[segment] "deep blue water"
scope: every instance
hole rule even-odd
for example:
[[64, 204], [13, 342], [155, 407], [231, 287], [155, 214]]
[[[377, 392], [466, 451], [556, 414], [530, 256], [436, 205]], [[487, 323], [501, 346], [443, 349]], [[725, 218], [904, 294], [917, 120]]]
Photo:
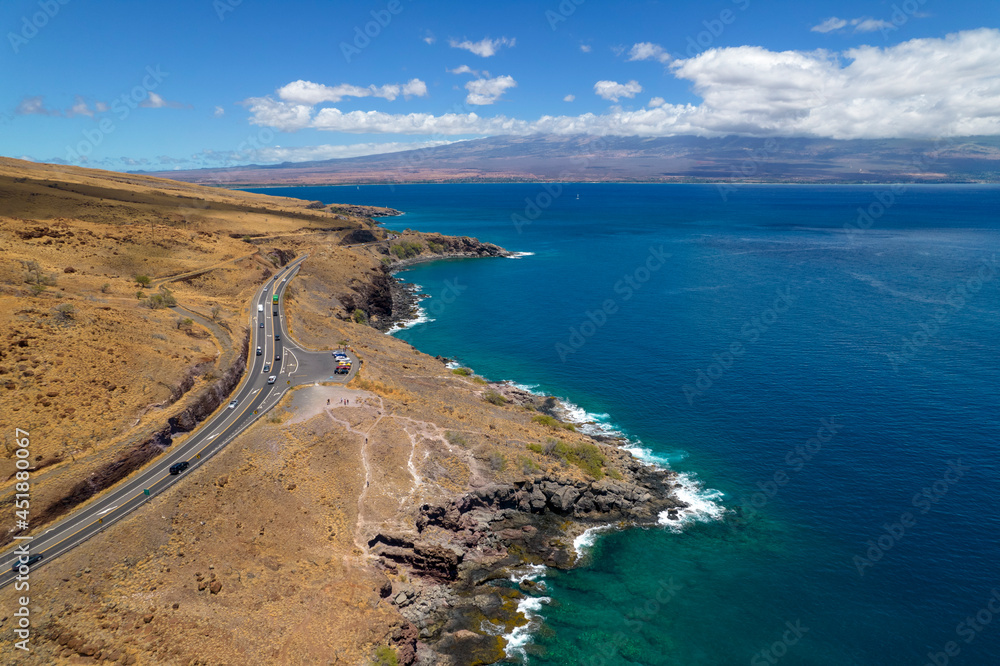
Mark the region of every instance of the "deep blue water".
[[[407, 211], [406, 216], [384, 220], [386, 227], [469, 235], [534, 255], [516, 259], [443, 261], [401, 273], [432, 296], [423, 302], [431, 320], [396, 334], [427, 353], [454, 357], [491, 379], [510, 379], [568, 399], [620, 429], [673, 467], [722, 494], [723, 519], [688, 523], [683, 530], [632, 530], [599, 537], [585, 567], [545, 575], [550, 599], [527, 659], [533, 664], [928, 664], [999, 664], [1000, 617], [989, 610], [991, 594], [1000, 589], [1000, 520], [998, 514], [1000, 445], [1000, 188], [981, 186], [908, 186], [879, 214], [878, 196], [888, 203], [885, 186], [743, 186], [723, 200], [715, 185], [567, 185], [552, 199], [540, 184], [376, 186], [280, 189], [281, 194], [333, 202], [385, 205]], [[859, 206], [876, 213], [866, 230], [846, 234], [843, 225], [857, 221]]]

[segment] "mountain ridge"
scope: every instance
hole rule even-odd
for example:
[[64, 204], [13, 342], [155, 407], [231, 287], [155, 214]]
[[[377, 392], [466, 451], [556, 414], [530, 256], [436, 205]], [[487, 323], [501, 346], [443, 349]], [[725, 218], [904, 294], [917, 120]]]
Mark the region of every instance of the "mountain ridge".
[[934, 139], [852, 139], [846, 140], [778, 137], [758, 138], [732, 136], [717, 138], [683, 136], [659, 138], [533, 135], [488, 137], [407, 151], [366, 156], [263, 165], [136, 173], [163, 176], [189, 182], [224, 186], [243, 185], [299, 185], [401, 183], [567, 181], [586, 182], [759, 182], [826, 183], [910, 182], [945, 183], [1000, 183], [1000, 137], [989, 136]]

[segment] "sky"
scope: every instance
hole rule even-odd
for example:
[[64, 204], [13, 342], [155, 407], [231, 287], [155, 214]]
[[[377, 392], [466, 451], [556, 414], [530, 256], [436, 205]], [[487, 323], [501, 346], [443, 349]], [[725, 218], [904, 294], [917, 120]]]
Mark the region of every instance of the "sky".
[[640, 136], [795, 136], [839, 139], [1000, 135], [1000, 3], [963, 0], [822, 1], [708, 0], [695, 2], [578, 0], [463, 2], [419, 0], [330, 1], [176, 0], [155, 3], [118, 0], [3, 0], [0, 13], [0, 155], [117, 170], [166, 170], [326, 159], [380, 153], [496, 135], [545, 133]]

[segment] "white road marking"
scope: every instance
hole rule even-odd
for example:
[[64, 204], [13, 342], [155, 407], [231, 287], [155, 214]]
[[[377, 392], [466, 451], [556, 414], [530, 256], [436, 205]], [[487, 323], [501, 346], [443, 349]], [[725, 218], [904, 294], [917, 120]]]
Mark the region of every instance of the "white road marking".
[[107, 513], [119, 507], [116, 504], [115, 506], [111, 507], [100, 512], [96, 515], [102, 515]]

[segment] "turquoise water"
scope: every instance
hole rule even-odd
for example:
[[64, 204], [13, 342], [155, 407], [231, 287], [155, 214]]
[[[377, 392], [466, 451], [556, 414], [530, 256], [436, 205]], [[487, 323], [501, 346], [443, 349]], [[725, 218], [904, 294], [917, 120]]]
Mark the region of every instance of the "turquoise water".
[[[542, 185], [510, 184], [283, 188], [279, 193], [326, 201], [392, 206], [408, 214], [384, 220], [385, 226], [474, 236], [532, 255], [514, 259], [444, 261], [412, 268], [400, 276], [422, 286], [428, 320], [396, 334], [427, 353], [455, 357], [491, 379], [509, 379], [565, 398], [699, 483], [702, 498], [717, 490], [722, 519], [690, 520], [682, 530], [644, 529], [601, 535], [578, 570], [545, 574], [549, 600], [539, 610], [545, 622], [525, 651], [530, 664], [1000, 664], [1000, 602], [989, 600], [1000, 584], [1000, 534], [997, 507], [1000, 418], [1000, 224], [1000, 188], [988, 186], [910, 186], [893, 193], [884, 186], [743, 186], [723, 199], [713, 185]], [[858, 207], [872, 212], [854, 234], [843, 229], [858, 220]]]

